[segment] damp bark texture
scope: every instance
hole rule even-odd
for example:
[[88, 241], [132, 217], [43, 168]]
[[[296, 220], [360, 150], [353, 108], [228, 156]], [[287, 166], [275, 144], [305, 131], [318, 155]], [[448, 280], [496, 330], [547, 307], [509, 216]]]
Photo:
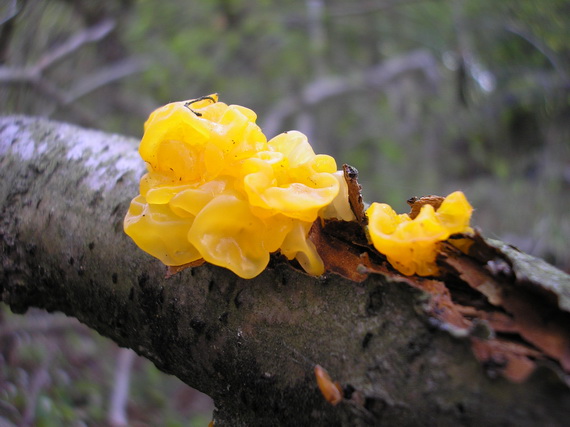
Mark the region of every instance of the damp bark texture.
[[[568, 335], [569, 285], [568, 276], [527, 255], [508, 255], [477, 271], [478, 257], [447, 257], [447, 279], [423, 281], [375, 271], [357, 282], [333, 273], [311, 278], [277, 256], [260, 276], [246, 281], [226, 270], [205, 264], [165, 278], [165, 266], [137, 248], [123, 232], [122, 222], [130, 201], [138, 192], [138, 181], [146, 168], [137, 153], [138, 140], [34, 118], [0, 117], [0, 299], [18, 313], [25, 313], [30, 306], [67, 313], [107, 337], [154, 362], [159, 368], [214, 398], [216, 425], [240, 426], [295, 425], [349, 426], [566, 425], [570, 416], [570, 389], [568, 385]], [[321, 365], [342, 388], [343, 400], [335, 406], [326, 401], [316, 385], [314, 366]], [[528, 321], [508, 296], [518, 293], [514, 277], [519, 270], [533, 272], [523, 278], [526, 303], [531, 300], [543, 308]], [[538, 325], [556, 332], [542, 350]], [[460, 320], [442, 314], [460, 306]], [[474, 270], [493, 278], [483, 283]], [[437, 305], [440, 293], [450, 300]], [[502, 300], [505, 307], [489, 316]]]

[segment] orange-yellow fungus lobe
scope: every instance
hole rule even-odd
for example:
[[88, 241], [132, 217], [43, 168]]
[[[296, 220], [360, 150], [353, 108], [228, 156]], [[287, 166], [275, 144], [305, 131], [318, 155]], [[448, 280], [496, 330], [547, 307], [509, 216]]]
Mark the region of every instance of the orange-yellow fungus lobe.
[[313, 222], [317, 217], [320, 209], [331, 203], [339, 192], [339, 184], [333, 174], [336, 170], [336, 163], [332, 157], [325, 155], [315, 155], [304, 134], [296, 131], [291, 131], [279, 135], [268, 142], [268, 150], [258, 154], [244, 163], [244, 188], [252, 205], [304, 221]]
[[195, 219], [188, 233], [188, 239], [197, 249], [208, 262], [231, 269], [242, 278], [253, 278], [262, 272], [269, 262], [269, 254], [279, 248], [288, 230], [288, 222], [281, 224], [277, 221], [268, 221], [276, 223], [274, 228], [270, 227], [268, 223], [254, 215], [251, 211], [247, 202], [230, 195], [223, 195], [214, 199], [202, 209]]
[[337, 166], [332, 156], [315, 155], [304, 134], [294, 131], [284, 133], [268, 141], [255, 122], [257, 115], [245, 107], [218, 102], [217, 94], [197, 99], [169, 104], [154, 111], [147, 120], [139, 151], [148, 168], [148, 173], [141, 178], [140, 193], [132, 202], [124, 222], [125, 232], [144, 250], [171, 267], [190, 263], [202, 258], [211, 263], [228, 268], [243, 278], [251, 278], [262, 272], [269, 262], [269, 254], [279, 250], [290, 259], [296, 258], [308, 273], [318, 275], [324, 273], [324, 265], [313, 244], [308, 239], [309, 229], [323, 208], [331, 203], [339, 193], [339, 180], [333, 175]]
[[389, 205], [374, 202], [366, 212], [369, 219], [369, 236], [376, 249], [385, 255], [392, 266], [405, 275], [417, 274], [422, 276], [426, 276], [438, 274], [436, 259], [439, 242], [446, 240], [453, 234], [471, 232], [469, 225], [472, 209], [462, 192], [457, 191], [447, 196], [436, 211], [432, 205], [427, 204], [422, 207], [418, 215], [412, 220], [408, 214], [396, 214]]
[[319, 365], [315, 365], [314, 371], [319, 389], [326, 400], [330, 403], [335, 406], [342, 401], [343, 395], [342, 388], [338, 382], [333, 382], [330, 377], [327, 371]]
[[132, 202], [124, 222], [125, 232], [134, 240], [140, 248], [157, 258], [167, 265], [180, 265], [192, 262], [203, 257], [186, 238], [187, 230], [191, 225], [194, 218], [183, 218], [174, 214], [167, 204], [148, 204], [143, 196], [138, 195]]

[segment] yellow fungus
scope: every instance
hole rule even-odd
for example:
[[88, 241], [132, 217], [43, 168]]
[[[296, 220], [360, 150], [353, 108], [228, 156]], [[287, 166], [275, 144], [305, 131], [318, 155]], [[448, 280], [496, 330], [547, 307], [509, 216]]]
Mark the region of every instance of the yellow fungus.
[[408, 214], [396, 214], [392, 208], [386, 204], [378, 203], [373, 203], [366, 212], [369, 219], [369, 224], [368, 228], [370, 239], [377, 250], [385, 255], [392, 266], [405, 275], [417, 274], [423, 276], [434, 275], [438, 273], [436, 259], [439, 242], [446, 240], [453, 234], [471, 231], [469, 224], [472, 208], [462, 192], [457, 191], [447, 196], [436, 212], [431, 205], [427, 204], [422, 207], [417, 217], [412, 220]]
[[287, 235], [281, 247], [281, 252], [289, 259], [296, 259], [299, 263], [309, 274], [316, 275], [321, 275], [325, 272], [324, 264], [316, 249], [315, 245], [309, 240], [306, 237], [312, 224], [308, 222], [296, 221], [292, 229]]
[[344, 177], [344, 172], [341, 170], [332, 174], [337, 180], [339, 184], [339, 191], [337, 195], [330, 204], [326, 206], [319, 212], [319, 216], [325, 219], [329, 219], [333, 218], [345, 221], [353, 221], [357, 219], [353, 212], [348, 201], [349, 197], [348, 185]]
[[309, 229], [321, 210], [332, 202], [339, 193], [339, 179], [333, 175], [337, 166], [332, 156], [316, 155], [303, 134], [295, 131], [284, 133], [268, 141], [255, 122], [256, 114], [245, 107], [219, 102], [216, 94], [194, 100], [171, 103], [154, 111], [145, 124], [145, 132], [139, 148], [140, 155], [147, 164], [148, 172], [141, 178], [139, 195], [132, 201], [124, 222], [124, 230], [140, 248], [171, 266], [183, 265], [202, 258], [213, 264], [228, 268], [243, 278], [251, 278], [261, 273], [268, 263], [270, 253], [280, 250], [289, 259], [297, 259], [308, 273], [318, 275], [324, 273], [324, 265], [313, 244], [308, 239]]
[[339, 191], [339, 185], [337, 179], [332, 175], [336, 170], [336, 163], [332, 157], [325, 155], [315, 155], [304, 134], [296, 131], [291, 131], [277, 136], [268, 142], [268, 151], [260, 152], [254, 157], [244, 162], [244, 185], [251, 204], [272, 211], [282, 213], [287, 216], [309, 222], [313, 222], [317, 218], [319, 210], [330, 203], [335, 198]]
[[161, 204], [148, 204], [144, 197], [139, 195], [132, 201], [124, 223], [125, 230], [135, 241], [139, 247], [162, 261], [165, 265], [182, 265], [203, 258], [196, 248], [186, 240], [187, 229], [192, 225], [193, 217], [185, 218], [175, 215], [167, 205]]
[[222, 195], [214, 199], [204, 207], [196, 217], [193, 224], [188, 233], [188, 239], [201, 254], [205, 260], [213, 264], [229, 268], [241, 277], [246, 278], [251, 278], [260, 274], [269, 262], [269, 253], [277, 250], [283, 241], [290, 225], [290, 221], [276, 221], [274, 217], [270, 217], [269, 221], [258, 218], [251, 211], [247, 202], [230, 195]]

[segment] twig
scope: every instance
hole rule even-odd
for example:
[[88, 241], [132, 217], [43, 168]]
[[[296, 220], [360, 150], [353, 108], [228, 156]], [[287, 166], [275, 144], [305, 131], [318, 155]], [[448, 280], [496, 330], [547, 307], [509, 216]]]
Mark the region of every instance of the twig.
[[135, 354], [131, 349], [121, 348], [119, 351], [115, 373], [113, 390], [110, 397], [108, 421], [111, 426], [116, 427], [122, 427], [128, 425], [127, 411], [126, 411], [128, 400], [131, 368], [135, 358]]

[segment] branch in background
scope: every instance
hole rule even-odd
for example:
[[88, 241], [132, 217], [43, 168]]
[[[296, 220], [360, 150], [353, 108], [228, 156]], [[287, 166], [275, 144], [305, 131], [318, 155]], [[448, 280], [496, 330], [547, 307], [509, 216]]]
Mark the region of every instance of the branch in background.
[[8, 54], [8, 47], [14, 31], [14, 20], [20, 13], [23, 9], [27, 1], [24, 0], [19, 4], [18, 0], [12, 0], [9, 5], [3, 6], [8, 9], [6, 12], [6, 16], [3, 16], [0, 21], [0, 64], [4, 64], [7, 60]]
[[67, 56], [74, 53], [86, 44], [99, 41], [106, 37], [116, 26], [115, 21], [110, 19], [106, 19], [72, 36], [66, 41], [54, 49], [44, 54], [38, 61], [35, 66], [39, 75], [48, 68], [52, 66]]
[[[69, 91], [64, 91], [45, 77], [44, 72], [66, 57], [74, 53], [87, 44], [99, 41], [106, 37], [115, 27], [115, 21], [106, 19], [74, 35], [54, 49], [44, 54], [34, 65], [22, 67], [0, 66], [0, 84], [28, 84], [55, 103], [54, 111], [63, 107], [68, 107], [80, 98], [104, 86], [133, 74], [140, 72], [146, 68], [147, 62], [140, 58], [130, 58], [114, 63], [95, 72], [79, 81]], [[82, 125], [95, 126], [97, 121], [91, 112], [75, 105], [71, 111]]]
[[8, 3], [7, 1], [0, 9], [0, 11], [5, 8], [6, 15], [0, 17], [0, 26], [4, 25], [9, 22], [16, 18], [18, 14], [22, 11], [25, 5], [26, 1], [27, 0], [23, 0], [21, 3], [17, 0], [12, 0]]
[[135, 354], [132, 350], [125, 348], [121, 348], [118, 353], [112, 394], [110, 395], [108, 421], [111, 427], [121, 427], [128, 426], [127, 408], [129, 393], [130, 376], [133, 363], [135, 359]]
[[74, 35], [69, 39], [51, 51], [44, 54], [34, 65], [22, 67], [16, 67], [4, 66], [0, 67], [0, 83], [29, 83], [34, 85], [43, 78], [43, 73], [58, 61], [75, 52], [87, 43], [99, 41], [107, 35], [115, 26], [114, 22], [110, 20], [105, 20], [97, 24]]
[[344, 76], [332, 76], [322, 77], [306, 85], [299, 94], [295, 94], [283, 99], [270, 109], [261, 126], [268, 136], [274, 136], [282, 130], [284, 121], [289, 117], [295, 114], [300, 108], [316, 105], [331, 98], [369, 89], [381, 89], [391, 81], [404, 73], [419, 70], [425, 74], [427, 80], [434, 86], [438, 84], [440, 79], [436, 59], [426, 50], [417, 50], [402, 56], [396, 57], [370, 68]]
[[506, 30], [522, 38], [537, 50], [550, 62], [553, 67], [564, 79], [568, 78], [567, 74], [557, 57], [556, 53], [549, 48], [548, 45], [531, 33], [527, 31], [520, 26], [509, 22], [505, 27]]

